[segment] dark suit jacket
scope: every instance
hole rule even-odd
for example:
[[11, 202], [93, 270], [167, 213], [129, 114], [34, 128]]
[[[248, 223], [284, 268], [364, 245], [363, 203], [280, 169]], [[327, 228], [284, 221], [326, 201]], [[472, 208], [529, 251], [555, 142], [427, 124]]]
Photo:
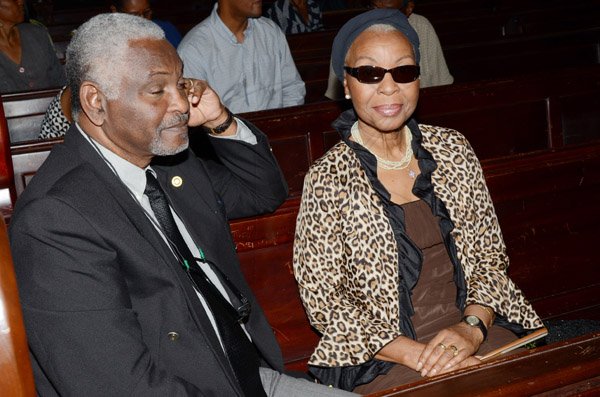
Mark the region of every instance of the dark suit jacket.
[[[62, 145], [57, 145], [18, 201], [11, 223], [11, 243], [37, 388], [40, 395], [109, 396], [241, 395], [212, 327], [188, 279], [166, 244], [121, 182], [80, 133], [72, 126]], [[263, 313], [242, 275], [227, 221], [229, 217], [241, 217], [274, 210], [287, 196], [287, 188], [264, 135], [251, 126], [257, 137], [258, 145], [223, 139], [211, 139], [220, 162], [199, 159], [189, 150], [179, 155], [160, 159], [161, 164], [152, 165], [174, 208], [186, 225], [194, 240], [251, 301], [252, 313], [246, 325], [267, 366], [283, 371], [281, 352]], [[181, 176], [184, 185], [176, 189], [170, 182], [173, 176]]]

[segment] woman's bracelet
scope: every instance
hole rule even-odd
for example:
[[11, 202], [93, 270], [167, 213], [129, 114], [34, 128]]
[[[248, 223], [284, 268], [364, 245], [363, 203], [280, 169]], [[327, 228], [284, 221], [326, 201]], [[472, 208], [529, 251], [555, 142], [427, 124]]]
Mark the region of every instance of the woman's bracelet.
[[490, 323], [489, 325], [491, 326], [493, 322], [495, 316], [495, 312], [490, 307], [483, 305], [479, 304], [478, 306], [485, 310], [490, 316]]

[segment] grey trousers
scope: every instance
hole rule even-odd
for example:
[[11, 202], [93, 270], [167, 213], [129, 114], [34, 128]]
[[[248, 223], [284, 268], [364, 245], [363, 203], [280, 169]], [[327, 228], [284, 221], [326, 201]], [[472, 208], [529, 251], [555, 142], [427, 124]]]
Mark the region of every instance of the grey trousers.
[[305, 379], [299, 379], [286, 375], [280, 373], [271, 369], [260, 367], [260, 377], [267, 396], [272, 397], [322, 397], [334, 397], [338, 396], [342, 397], [359, 396], [356, 394], [342, 390], [311, 382]]

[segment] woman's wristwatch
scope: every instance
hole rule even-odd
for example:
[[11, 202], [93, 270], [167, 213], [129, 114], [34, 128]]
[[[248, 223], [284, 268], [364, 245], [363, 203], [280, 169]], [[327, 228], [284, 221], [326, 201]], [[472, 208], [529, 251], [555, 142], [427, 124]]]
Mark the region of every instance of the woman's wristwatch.
[[461, 321], [472, 327], [476, 327], [479, 328], [483, 335], [483, 341], [485, 341], [487, 337], [487, 329], [485, 325], [482, 320], [478, 317], [474, 315], [467, 315], [463, 317]]

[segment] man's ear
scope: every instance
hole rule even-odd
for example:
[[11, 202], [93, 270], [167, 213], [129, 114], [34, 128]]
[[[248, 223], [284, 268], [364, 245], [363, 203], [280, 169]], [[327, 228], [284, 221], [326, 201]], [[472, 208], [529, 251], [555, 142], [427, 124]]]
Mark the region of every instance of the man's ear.
[[82, 110], [90, 121], [97, 126], [101, 126], [104, 122], [106, 115], [106, 98], [100, 89], [92, 82], [86, 81], [81, 84], [79, 95]]
[[348, 79], [344, 78], [343, 81], [344, 94], [347, 96], [351, 95], [350, 94], [348, 87], [347, 80]]

